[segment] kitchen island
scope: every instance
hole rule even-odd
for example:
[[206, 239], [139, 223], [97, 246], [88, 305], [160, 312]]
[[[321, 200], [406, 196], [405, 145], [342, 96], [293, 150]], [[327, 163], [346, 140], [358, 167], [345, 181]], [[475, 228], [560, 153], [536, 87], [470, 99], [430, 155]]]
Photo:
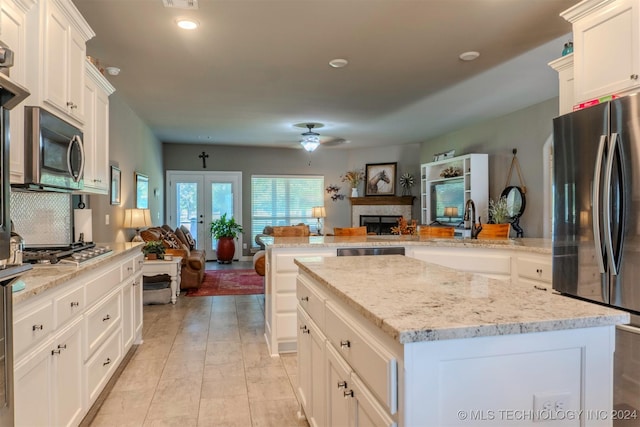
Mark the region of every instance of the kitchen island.
[[470, 272], [480, 273], [486, 276], [508, 280], [517, 283], [551, 288], [551, 240], [534, 238], [517, 239], [485, 240], [431, 238], [412, 236], [356, 236], [350, 237], [328, 236], [308, 236], [310, 237], [262, 238], [266, 246], [265, 291], [265, 338], [271, 355], [296, 351], [296, 300], [295, 296], [297, 267], [294, 263], [295, 257], [313, 256], [336, 257], [341, 249], [374, 249], [403, 248], [406, 256]]
[[402, 256], [363, 256], [359, 257], [312, 257], [295, 259], [297, 267], [299, 400], [311, 425], [346, 425], [350, 418], [366, 425], [365, 419], [376, 425], [422, 426], [529, 425], [543, 421], [545, 425], [612, 426], [613, 356], [616, 324], [629, 323], [627, 313], [565, 297], [546, 290], [451, 269]]

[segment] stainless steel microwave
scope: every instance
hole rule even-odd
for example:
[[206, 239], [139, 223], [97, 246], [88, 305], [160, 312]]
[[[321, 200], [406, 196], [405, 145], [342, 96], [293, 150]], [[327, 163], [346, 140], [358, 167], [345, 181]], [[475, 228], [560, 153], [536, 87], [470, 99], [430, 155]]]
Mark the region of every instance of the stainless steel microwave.
[[83, 134], [81, 130], [55, 115], [40, 107], [27, 106], [25, 112], [25, 187], [38, 190], [76, 191], [84, 189], [84, 181], [83, 177], [85, 161], [85, 153], [83, 145]]

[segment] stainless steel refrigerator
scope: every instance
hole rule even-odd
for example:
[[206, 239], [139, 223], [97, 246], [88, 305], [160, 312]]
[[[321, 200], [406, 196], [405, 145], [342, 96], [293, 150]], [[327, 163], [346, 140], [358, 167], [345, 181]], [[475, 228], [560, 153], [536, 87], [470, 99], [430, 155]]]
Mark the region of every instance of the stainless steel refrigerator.
[[553, 180], [554, 192], [553, 225], [553, 288], [566, 295], [630, 311], [632, 324], [618, 327], [616, 335], [616, 349], [614, 367], [614, 407], [640, 409], [640, 96], [628, 96], [558, 117], [553, 121], [554, 133]]

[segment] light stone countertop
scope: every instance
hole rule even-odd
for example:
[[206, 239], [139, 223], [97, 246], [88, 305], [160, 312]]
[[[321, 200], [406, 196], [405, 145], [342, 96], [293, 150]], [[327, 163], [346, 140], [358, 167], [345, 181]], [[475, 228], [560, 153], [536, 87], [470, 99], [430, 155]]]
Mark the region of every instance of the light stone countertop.
[[552, 254], [552, 239], [535, 238], [501, 239], [436, 238], [428, 237], [389, 235], [378, 235], [376, 236], [319, 236], [297, 237], [261, 237], [261, 241], [268, 247], [276, 248], [349, 247], [410, 246], [418, 246], [480, 248], [502, 249], [547, 254]]
[[25, 284], [25, 289], [13, 293], [13, 302], [14, 306], [32, 297], [54, 288], [67, 282], [82, 274], [103, 266], [107, 263], [117, 261], [135, 251], [140, 251], [143, 243], [137, 242], [133, 243], [127, 242], [117, 243], [99, 244], [97, 245], [111, 248], [112, 252], [83, 263], [79, 266], [67, 264], [41, 265], [36, 265], [30, 270], [19, 277]]
[[381, 256], [327, 257], [297, 257], [295, 263], [339, 299], [353, 308], [394, 339], [403, 344], [414, 342], [526, 333], [630, 323], [629, 313], [559, 295], [550, 289], [540, 290], [530, 285], [520, 285], [472, 273], [462, 272], [411, 258], [397, 255]]

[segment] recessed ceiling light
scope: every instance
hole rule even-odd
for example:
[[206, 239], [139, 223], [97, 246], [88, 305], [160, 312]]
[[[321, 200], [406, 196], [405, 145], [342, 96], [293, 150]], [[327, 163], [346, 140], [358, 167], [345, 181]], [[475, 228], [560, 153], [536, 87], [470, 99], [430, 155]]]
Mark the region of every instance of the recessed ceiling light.
[[347, 66], [348, 64], [348, 60], [339, 58], [338, 58], [330, 61], [329, 60], [329, 65], [334, 68], [342, 68]]
[[184, 18], [180, 18], [176, 20], [176, 24], [181, 28], [187, 30], [192, 30], [198, 28], [199, 24], [196, 20]]
[[476, 59], [480, 56], [479, 52], [473, 51], [467, 51], [469, 52], [465, 52], [459, 55], [459, 58], [464, 61], [471, 61]]

